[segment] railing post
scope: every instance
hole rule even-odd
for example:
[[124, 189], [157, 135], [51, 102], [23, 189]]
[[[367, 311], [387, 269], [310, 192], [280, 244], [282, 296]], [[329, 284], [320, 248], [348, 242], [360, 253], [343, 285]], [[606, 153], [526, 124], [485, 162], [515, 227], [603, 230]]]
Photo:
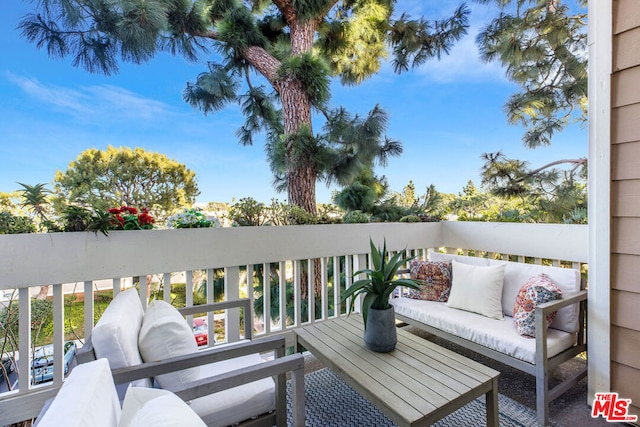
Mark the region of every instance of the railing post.
[[315, 259], [307, 259], [307, 284], [308, 316], [307, 323], [314, 323], [316, 315], [315, 314], [315, 301], [316, 297], [315, 292]]
[[170, 303], [171, 301], [171, 273], [164, 273], [163, 276], [162, 280], [163, 290], [163, 299], [165, 302]]
[[[359, 254], [354, 257], [354, 272], [367, 268], [367, 254]], [[361, 308], [362, 300], [362, 296], [360, 293], [356, 299], [355, 303], [354, 308], [356, 312], [360, 312]], [[357, 278], [358, 280], [367, 278], [365, 274], [360, 274]]]
[[[193, 307], [194, 303], [193, 302], [193, 294], [194, 290], [193, 277], [193, 271], [189, 270], [185, 272], [185, 301], [186, 307]], [[186, 320], [190, 328], [193, 328], [193, 315], [187, 315]]]
[[64, 376], [63, 362], [64, 356], [64, 297], [61, 283], [60, 284], [53, 285], [53, 318], [54, 334], [53, 338], [54, 350], [54, 384], [61, 384]]
[[322, 294], [321, 298], [322, 308], [321, 319], [324, 320], [328, 319], [329, 308], [328, 285], [328, 276], [327, 265], [328, 261], [326, 257], [321, 257], [321, 276]]
[[294, 311], [295, 313], [294, 326], [300, 326], [302, 322], [301, 321], [301, 261], [296, 259], [293, 263], [294, 283]]
[[31, 307], [30, 288], [20, 288], [18, 293], [19, 313], [19, 360], [18, 367], [19, 377], [27, 380], [19, 383], [19, 393], [26, 393], [32, 386], [30, 381], [31, 377], [30, 369], [31, 365], [30, 354], [31, 338]]
[[341, 257], [336, 256], [332, 258], [334, 262], [333, 275], [333, 282], [334, 304], [334, 316], [339, 317], [341, 313], [341, 291], [340, 286], [341, 286], [340, 263]]
[[114, 298], [121, 292], [122, 288], [122, 278], [113, 278], [112, 281], [112, 293], [113, 291], [112, 297]]
[[[355, 256], [347, 255], [345, 258], [345, 282], [346, 286], [345, 289], [349, 288], [353, 282], [353, 276], [355, 260]], [[347, 312], [350, 302], [350, 298], [347, 302]]]
[[281, 329], [283, 331], [287, 328], [286, 313], [286, 261], [279, 261], [279, 306], [280, 316], [279, 314]]
[[263, 290], [262, 288], [263, 295], [263, 318], [264, 330], [265, 334], [269, 334], [271, 331], [271, 285], [270, 281], [271, 265], [270, 263], [263, 263]]
[[[215, 273], [214, 269], [210, 268], [211, 269], [207, 269], [207, 303], [210, 304], [215, 301], [214, 288]], [[208, 342], [208, 346], [215, 345], [215, 312], [207, 312], [207, 324]]]
[[88, 337], [91, 333], [94, 325], [94, 310], [93, 287], [93, 281], [84, 281], [84, 311], [85, 309], [84, 318], [84, 338]]
[[[239, 282], [240, 278], [239, 271], [239, 267], [228, 267], [224, 269], [224, 273], [225, 299], [228, 301], [238, 300], [240, 298], [239, 293]], [[237, 341], [240, 339], [240, 330], [239, 325], [240, 319], [239, 312], [239, 308], [234, 308], [232, 309], [227, 309], [225, 319], [225, 329], [227, 341], [229, 343]], [[247, 319], [247, 313], [245, 313], [245, 321], [251, 321]]]

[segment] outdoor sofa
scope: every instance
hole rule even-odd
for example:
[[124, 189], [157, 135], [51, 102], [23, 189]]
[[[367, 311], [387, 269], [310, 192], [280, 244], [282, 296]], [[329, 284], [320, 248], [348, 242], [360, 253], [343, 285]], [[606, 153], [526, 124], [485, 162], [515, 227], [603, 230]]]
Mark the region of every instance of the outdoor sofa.
[[573, 268], [564, 268], [431, 252], [427, 262], [414, 260], [411, 265], [411, 276], [426, 282], [421, 291], [406, 291], [391, 300], [397, 319], [422, 330], [532, 375], [536, 377], [536, 406], [538, 423], [545, 425], [549, 423], [549, 403], [586, 376], [586, 367], [554, 387], [549, 387], [550, 370], [586, 351], [585, 316], [587, 295], [579, 271]]

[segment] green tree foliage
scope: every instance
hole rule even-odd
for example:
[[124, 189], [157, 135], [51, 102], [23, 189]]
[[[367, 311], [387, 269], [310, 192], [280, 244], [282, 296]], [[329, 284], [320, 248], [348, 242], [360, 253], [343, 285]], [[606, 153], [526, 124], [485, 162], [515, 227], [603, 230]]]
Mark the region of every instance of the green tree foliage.
[[46, 184], [27, 185], [29, 184], [17, 183], [23, 187], [19, 192], [21, 196], [22, 200], [21, 206], [29, 210], [42, 221], [44, 221], [48, 218], [46, 216], [47, 206], [49, 204], [48, 195], [52, 192], [46, 188]]
[[344, 185], [343, 189], [335, 194], [333, 198], [337, 206], [346, 211], [358, 210], [372, 214], [374, 207], [381, 204], [382, 200], [388, 191], [388, 184], [384, 177], [379, 177], [375, 175], [371, 163], [369, 167], [361, 169], [359, 174], [353, 178], [351, 183]]
[[522, 89], [507, 100], [505, 109], [509, 123], [522, 125], [527, 128], [522, 140], [525, 146], [532, 148], [550, 144], [553, 135], [566, 127], [573, 116], [586, 121], [587, 91], [587, 34], [586, 30], [587, 0], [475, 0], [482, 4], [496, 3], [501, 7], [501, 12], [476, 38], [484, 61], [497, 61], [506, 68], [506, 77]]
[[[330, 82], [334, 75], [345, 84], [357, 84], [379, 71], [381, 62], [391, 53], [395, 71], [402, 72], [448, 52], [452, 44], [467, 31], [468, 10], [463, 4], [449, 18], [438, 20], [415, 19], [394, 10], [396, 2], [389, 0], [146, 0], [49, 0], [39, 3], [35, 12], [24, 17], [20, 26], [23, 35], [54, 58], [72, 56], [74, 65], [90, 71], [111, 74], [118, 71], [119, 59], [140, 64], [162, 52], [202, 61], [212, 49], [218, 54], [205, 71], [185, 87], [183, 99], [206, 113], [216, 111], [233, 102], [239, 102], [247, 122], [237, 131], [241, 144], [251, 144], [257, 133], [266, 133], [268, 155], [278, 184], [286, 185], [289, 202], [312, 213], [316, 212], [315, 191], [316, 180], [336, 179], [344, 168], [352, 169], [351, 176], [358, 175], [359, 152], [373, 152], [379, 157], [398, 154], [398, 145], [384, 138], [384, 128], [375, 129], [374, 138], [353, 139], [362, 129], [336, 129], [346, 123], [343, 109], [329, 110]], [[312, 111], [321, 112], [331, 129], [320, 135], [314, 134], [312, 126]], [[370, 115], [377, 116], [380, 110], [376, 107]]]
[[[32, 345], [40, 342], [51, 334], [53, 325], [53, 304], [51, 300], [47, 299], [31, 299], [31, 319]], [[18, 341], [19, 305], [16, 300], [11, 300], [10, 304], [0, 310], [0, 325], [2, 325], [2, 329], [5, 351], [10, 351], [17, 350], [19, 342]]]
[[455, 197], [452, 195], [439, 192], [433, 184], [432, 184], [427, 187], [425, 193], [421, 196], [417, 197], [414, 205], [416, 210], [416, 214], [424, 221], [430, 221], [430, 222], [443, 220], [450, 211], [449, 205]]
[[91, 207], [97, 211], [106, 212], [109, 208], [125, 205], [129, 206], [146, 207], [151, 210], [157, 218], [163, 218], [183, 207], [191, 206], [199, 192], [195, 178], [195, 173], [188, 169], [184, 165], [161, 154], [138, 148], [133, 149], [125, 147], [117, 148], [110, 146], [106, 150], [88, 149], [81, 153], [75, 161], [71, 162], [66, 172], [57, 171], [55, 177], [55, 194], [54, 202], [58, 211], [64, 211], [68, 205]]
[[267, 220], [267, 216], [264, 203], [259, 202], [252, 198], [248, 197], [246, 198], [242, 198], [231, 206], [229, 210], [229, 218], [235, 225], [242, 226], [261, 226], [265, 224]]
[[482, 170], [482, 184], [486, 187], [495, 195], [508, 199], [519, 201], [525, 210], [529, 206], [534, 206], [532, 214], [540, 221], [551, 222], [584, 222], [584, 212], [587, 207], [587, 158], [558, 160], [535, 169], [531, 169], [528, 162], [515, 159], [508, 159], [501, 152], [497, 153], [483, 155], [484, 163]]
[[415, 185], [411, 179], [408, 184], [404, 187], [402, 191], [398, 196], [398, 203], [402, 206], [410, 208], [416, 205], [418, 201], [416, 197], [415, 190]]

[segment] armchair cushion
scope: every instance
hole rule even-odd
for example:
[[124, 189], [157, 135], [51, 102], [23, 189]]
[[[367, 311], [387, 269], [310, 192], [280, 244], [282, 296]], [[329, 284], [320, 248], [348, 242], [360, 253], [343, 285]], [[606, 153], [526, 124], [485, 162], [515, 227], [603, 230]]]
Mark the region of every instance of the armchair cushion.
[[106, 427], [117, 426], [120, 420], [121, 413], [120, 404], [107, 359], [102, 358], [92, 362], [78, 365], [74, 368], [45, 412], [38, 419], [38, 427], [57, 427], [61, 426], [72, 427], [88, 426], [95, 427]]
[[[271, 376], [263, 379], [199, 398], [190, 401], [190, 406], [209, 427], [221, 427], [235, 424], [271, 411], [276, 410], [276, 403], [275, 398], [276, 394], [275, 383]], [[200, 373], [201, 379], [265, 362], [259, 354], [255, 353], [249, 355], [226, 360], [202, 366]]]
[[138, 387], [129, 387], [123, 405], [119, 427], [134, 427], [143, 426], [166, 427], [178, 426], [201, 427], [206, 427], [206, 425], [187, 404], [170, 391], [159, 389], [153, 389]]
[[[124, 368], [141, 364], [142, 360], [138, 347], [138, 336], [144, 315], [144, 311], [138, 294], [135, 289], [129, 289], [118, 294], [109, 304], [91, 333], [91, 339], [96, 358], [107, 358], [112, 369]], [[133, 385], [150, 387], [152, 382], [148, 379], [144, 379], [132, 382]], [[121, 401], [129, 384], [119, 384], [117, 388]]]
[[[144, 362], [153, 362], [193, 353], [198, 351], [197, 345], [191, 329], [178, 310], [167, 302], [160, 300], [156, 300], [151, 302], [144, 316], [138, 339], [138, 345], [140, 353]], [[162, 389], [177, 390], [200, 378], [200, 366], [158, 376], [154, 378]]]

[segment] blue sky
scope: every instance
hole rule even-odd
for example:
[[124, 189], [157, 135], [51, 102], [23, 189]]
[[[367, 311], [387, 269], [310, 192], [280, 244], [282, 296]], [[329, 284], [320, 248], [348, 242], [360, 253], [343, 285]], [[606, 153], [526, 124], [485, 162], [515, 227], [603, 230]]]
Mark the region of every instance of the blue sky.
[[[191, 64], [178, 57], [161, 54], [149, 63], [138, 65], [122, 63], [118, 75], [107, 77], [71, 67], [71, 60], [54, 60], [25, 41], [16, 30], [20, 17], [29, 11], [29, 2], [4, 2], [0, 8], [0, 119], [0, 192], [12, 192], [19, 188], [17, 181], [30, 184], [52, 183], [56, 170], [65, 171], [71, 161], [88, 148], [105, 149], [108, 145], [138, 147], [164, 154], [184, 164], [196, 173], [200, 191], [199, 202], [231, 202], [233, 198], [251, 197], [267, 203], [271, 198], [286, 199], [286, 194], [274, 191], [261, 140], [251, 147], [240, 147], [234, 135], [243, 120], [237, 105], [207, 116], [183, 103], [181, 95], [186, 83], [206, 69], [205, 58], [201, 64]], [[576, 124], [556, 137], [551, 147], [528, 150], [521, 145], [522, 128], [508, 125], [503, 110], [504, 100], [517, 89], [505, 79], [498, 65], [480, 63], [474, 41], [478, 29], [490, 19], [495, 10], [469, 2], [472, 11], [469, 35], [456, 45], [449, 56], [399, 76], [386, 63], [378, 74], [357, 87], [344, 87], [333, 83], [332, 106], [343, 105], [351, 112], [365, 114], [378, 102], [390, 115], [387, 136], [402, 141], [405, 151], [401, 157], [391, 159], [387, 167], [375, 172], [386, 175], [392, 191], [400, 191], [412, 179], [420, 195], [432, 183], [441, 192], [458, 193], [470, 178], [478, 185], [482, 153], [501, 150], [509, 157], [522, 158], [537, 166], [556, 159], [587, 156], [587, 129]], [[458, 2], [449, 0], [426, 2], [422, 0], [404, 0], [396, 8], [407, 10], [414, 16], [442, 17], [453, 11]], [[333, 189], [317, 183], [317, 202], [329, 202]]]

